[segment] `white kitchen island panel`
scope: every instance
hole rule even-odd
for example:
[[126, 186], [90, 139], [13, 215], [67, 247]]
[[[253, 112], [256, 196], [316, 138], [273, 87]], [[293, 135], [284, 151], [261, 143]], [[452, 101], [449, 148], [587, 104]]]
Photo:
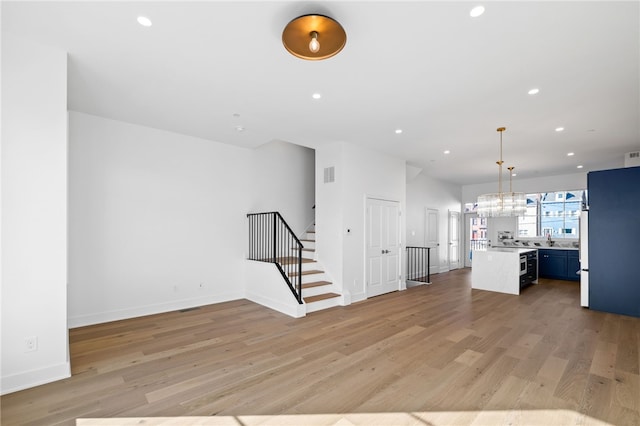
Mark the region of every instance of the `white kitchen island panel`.
[[472, 288], [482, 290], [492, 291], [516, 295], [520, 295], [520, 255], [533, 250], [529, 249], [507, 249], [501, 248], [491, 249], [484, 251], [473, 251], [472, 274]]

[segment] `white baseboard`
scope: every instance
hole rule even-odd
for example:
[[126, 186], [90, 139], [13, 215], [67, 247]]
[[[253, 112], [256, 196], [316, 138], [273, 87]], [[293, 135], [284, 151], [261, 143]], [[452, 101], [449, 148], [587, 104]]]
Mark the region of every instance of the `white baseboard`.
[[60, 380], [67, 378], [71, 376], [70, 362], [66, 362], [61, 364], [51, 366], [35, 370], [27, 371], [7, 376], [2, 376], [0, 394], [3, 395]]
[[220, 303], [244, 298], [242, 293], [231, 293], [227, 294], [220, 294], [203, 297], [178, 300], [169, 302], [123, 309], [76, 316], [68, 318], [68, 327], [73, 328], [132, 318], [190, 308], [212, 304]]
[[354, 303], [365, 300], [367, 299], [366, 295], [367, 294], [363, 292], [361, 293], [351, 294], [351, 303]]
[[277, 311], [294, 318], [300, 318], [305, 316], [306, 312], [305, 305], [296, 302], [295, 305], [291, 304], [287, 304], [277, 300], [271, 299], [255, 293], [251, 293], [247, 292], [245, 296], [246, 299], [261, 305]]

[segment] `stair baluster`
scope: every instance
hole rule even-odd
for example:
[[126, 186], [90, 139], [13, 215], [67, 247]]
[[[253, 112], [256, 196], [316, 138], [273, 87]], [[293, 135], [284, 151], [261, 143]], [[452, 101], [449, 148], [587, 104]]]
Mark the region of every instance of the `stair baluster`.
[[280, 272], [299, 304], [303, 304], [302, 293], [302, 251], [304, 247], [279, 212], [266, 212], [264, 213], [251, 213], [247, 214], [249, 222], [249, 252], [248, 259], [263, 262], [274, 263]]

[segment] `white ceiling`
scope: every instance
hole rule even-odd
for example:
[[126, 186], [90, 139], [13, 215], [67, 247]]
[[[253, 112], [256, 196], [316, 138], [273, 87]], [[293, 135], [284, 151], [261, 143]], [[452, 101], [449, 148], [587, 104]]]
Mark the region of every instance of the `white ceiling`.
[[[480, 18], [471, 18], [468, 11], [479, 2], [274, 2], [270, 1], [196, 2], [20, 2], [2, 1], [2, 30], [65, 49], [69, 54], [69, 109], [244, 147], [254, 147], [276, 139], [311, 147], [342, 140], [400, 157], [434, 177], [462, 184], [496, 181], [499, 138], [496, 128], [504, 125], [504, 166], [515, 165], [518, 179], [624, 166], [624, 153], [640, 150], [640, 5], [638, 1], [503, 2], [483, 1], [487, 11]], [[309, 13], [327, 14], [340, 22], [347, 32], [347, 45], [337, 56], [323, 61], [305, 61], [291, 56], [281, 44], [282, 29], [292, 18]], [[140, 14], [152, 19], [153, 27], [144, 28], [135, 21]], [[541, 89], [537, 96], [526, 94], [533, 87]], [[314, 92], [323, 94], [320, 100], [311, 99]]]

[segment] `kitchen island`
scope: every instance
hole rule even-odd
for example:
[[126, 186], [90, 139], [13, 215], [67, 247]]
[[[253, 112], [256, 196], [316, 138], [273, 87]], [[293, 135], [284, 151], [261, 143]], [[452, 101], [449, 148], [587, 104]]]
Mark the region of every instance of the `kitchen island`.
[[[472, 288], [477, 289], [519, 295], [523, 286], [530, 283], [537, 284], [537, 250], [529, 248], [490, 248], [486, 250], [478, 250], [473, 252], [472, 273]], [[526, 270], [521, 276], [521, 258], [528, 256]], [[531, 279], [523, 279], [523, 275]]]

